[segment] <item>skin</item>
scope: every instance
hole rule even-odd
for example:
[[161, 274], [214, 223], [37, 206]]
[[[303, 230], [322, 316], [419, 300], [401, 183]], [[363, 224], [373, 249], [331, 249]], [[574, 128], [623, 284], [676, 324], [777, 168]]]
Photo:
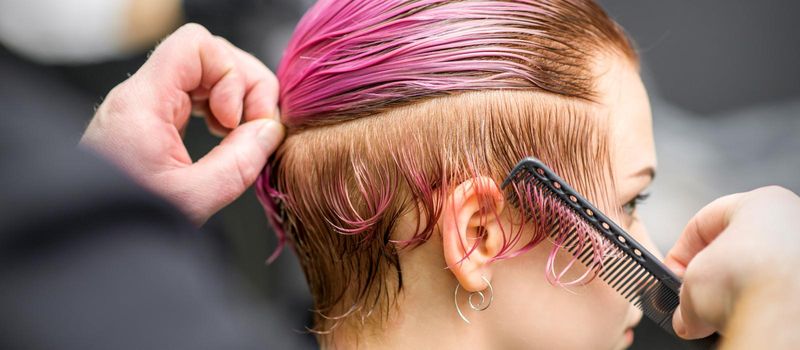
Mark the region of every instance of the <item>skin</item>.
[[681, 304], [673, 319], [673, 326], [679, 336], [689, 339], [704, 337], [718, 330], [723, 336], [722, 349], [794, 349], [800, 341], [800, 304], [796, 301], [800, 291], [800, 278], [795, 270], [800, 264], [800, 238], [796, 224], [800, 211], [800, 197], [788, 190], [774, 185], [752, 191], [725, 196], [704, 207], [691, 219], [664, 262], [685, 279], [681, 293]]
[[[81, 144], [108, 158], [145, 187], [162, 196], [179, 208], [197, 225], [201, 225], [212, 215], [237, 198], [253, 184], [271, 154], [284, 138], [284, 128], [277, 120], [278, 83], [274, 75], [254, 57], [194, 23], [182, 27], [157, 47], [148, 60], [135, 74], [112, 90], [97, 111], [81, 140]], [[191, 159], [181, 137], [190, 119], [192, 109], [203, 111], [211, 129], [223, 129], [230, 132], [219, 145], [197, 161]]]
[[[546, 280], [543, 267], [552, 247], [551, 243], [542, 243], [531, 251], [515, 258], [492, 262], [491, 258], [497, 255], [502, 239], [501, 225], [510, 225], [502, 217], [506, 206], [501, 191], [489, 177], [462, 182], [448, 198], [440, 223], [440, 239], [432, 239], [421, 247], [401, 252], [404, 280], [404, 290], [398, 302], [398, 311], [385, 327], [368, 329], [358, 340], [365, 348], [399, 348], [568, 349], [621, 349], [630, 345], [633, 335], [630, 329], [641, 320], [641, 313], [599, 279], [582, 286], [566, 288], [552, 286]], [[602, 110], [610, 115], [613, 159], [620, 208], [632, 200], [650, 184], [656, 164], [649, 100], [635, 65], [620, 57], [613, 56], [600, 61], [598, 89], [601, 93]], [[481, 312], [471, 311], [464, 297], [460, 306], [472, 323], [467, 325], [458, 315], [453, 304], [453, 292], [458, 281], [465, 291], [480, 291], [488, 288], [482, 277], [487, 278], [494, 288], [494, 300], [489, 309]], [[652, 249], [652, 244], [642, 223], [630, 212], [615, 220], [641, 242]], [[486, 191], [495, 201], [501, 213], [501, 220], [492, 214], [480, 214], [478, 202], [478, 191]], [[468, 260], [461, 261], [465, 253], [463, 247], [471, 247], [480, 224], [488, 234]], [[336, 348], [345, 348], [354, 338], [340, 337]], [[567, 254], [557, 256], [562, 267], [567, 259]], [[566, 280], [581, 275], [580, 268], [575, 270]]]

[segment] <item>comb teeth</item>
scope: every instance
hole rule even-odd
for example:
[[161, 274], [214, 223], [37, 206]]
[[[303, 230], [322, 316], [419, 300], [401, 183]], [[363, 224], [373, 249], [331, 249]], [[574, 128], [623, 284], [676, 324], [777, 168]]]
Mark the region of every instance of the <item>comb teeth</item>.
[[[626, 233], [536, 158], [527, 158], [517, 165], [503, 184], [508, 193], [508, 201], [537, 223], [546, 223], [546, 232], [578, 261], [586, 267], [594, 270], [596, 276], [605, 282], [631, 303], [642, 310], [644, 315], [654, 321], [670, 334], [674, 334], [672, 327], [672, 315], [679, 303], [680, 280], [657, 259]], [[536, 203], [520, 201], [519, 192], [536, 192], [541, 200]], [[601, 240], [581, 239], [581, 232], [585, 233], [587, 227], [591, 235], [598, 235]], [[606, 253], [601, 261], [595, 261], [595, 252], [600, 249]]]

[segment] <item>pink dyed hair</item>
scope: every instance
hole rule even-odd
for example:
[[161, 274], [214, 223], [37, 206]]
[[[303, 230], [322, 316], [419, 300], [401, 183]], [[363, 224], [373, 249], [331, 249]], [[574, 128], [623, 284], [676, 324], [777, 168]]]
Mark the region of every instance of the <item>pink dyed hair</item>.
[[[558, 54], [567, 66], [577, 64], [582, 58], [569, 56], [582, 52], [570, 46], [574, 44], [552, 36], [542, 27], [559, 22], [566, 27], [575, 19], [565, 15], [565, 7], [572, 7], [572, 15], [603, 13], [592, 1], [555, 1], [521, 0], [514, 1], [390, 0], [375, 1], [321, 0], [301, 20], [279, 66], [278, 77], [281, 83], [280, 97], [284, 123], [293, 127], [334, 123], [364, 115], [371, 115], [382, 109], [398, 104], [406, 104], [422, 98], [462, 91], [478, 91], [490, 89], [539, 89], [566, 96], [585, 98], [592, 95], [583, 77], [553, 81], [542, 77], [541, 73], [529, 68]], [[600, 21], [589, 24], [598, 45], [623, 40], [617, 27]], [[634, 54], [624, 41], [619, 51], [630, 57]], [[572, 66], [561, 69], [585, 69], [590, 67]], [[547, 52], [554, 48], [562, 52]], [[582, 48], [584, 53], [593, 48]], [[580, 21], [594, 18], [587, 16]]]
[[[609, 208], [608, 183], [612, 177], [603, 118], [597, 115], [594, 60], [604, 53], [637, 59], [621, 29], [592, 1], [562, 0], [472, 0], [320, 0], [299, 23], [278, 71], [282, 117], [290, 134], [259, 179], [257, 192], [282, 244], [288, 238], [300, 259], [315, 300], [318, 326], [329, 329], [357, 311], [366, 319], [381, 300], [391, 300], [387, 286], [402, 288], [402, 274], [396, 250], [428, 241], [442, 212], [442, 198], [459, 182], [484, 174], [500, 182], [517, 160], [532, 154], [540, 158], [599, 206]], [[517, 256], [546, 238], [545, 224], [520, 219], [518, 228], [508, 230], [498, 259]], [[397, 242], [391, 238], [398, 220], [411, 213], [418, 213], [417, 230], [410, 241]], [[538, 206], [542, 213], [559, 214], [559, 209], [531, 189], [516, 192], [520, 202]], [[527, 242], [520, 242], [524, 224], [533, 224], [535, 231]], [[564, 272], [556, 273], [551, 259], [547, 266], [552, 283], [558, 283]], [[592, 235], [576, 226], [587, 243], [599, 247]], [[602, 258], [602, 248], [597, 248], [595, 262]], [[485, 200], [486, 210], [491, 210], [490, 200]]]

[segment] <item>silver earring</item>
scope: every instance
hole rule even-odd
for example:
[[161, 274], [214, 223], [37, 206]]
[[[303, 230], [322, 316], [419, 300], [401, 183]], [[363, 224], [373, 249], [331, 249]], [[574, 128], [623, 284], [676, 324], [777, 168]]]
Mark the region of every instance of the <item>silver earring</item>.
[[[468, 297], [468, 303], [471, 309], [475, 311], [483, 311], [489, 308], [493, 300], [493, 288], [491, 284], [485, 276], [481, 276], [481, 279], [486, 283], [488, 287], [482, 291], [471, 292]], [[465, 323], [470, 324], [470, 321], [465, 316], [460, 308], [458, 301], [458, 293], [461, 288], [460, 283], [458, 283], [454, 292], [454, 303], [458, 314]], [[473, 299], [476, 295], [480, 297], [480, 302], [476, 304]], [[485, 293], [487, 290], [489, 294], [488, 299]]]

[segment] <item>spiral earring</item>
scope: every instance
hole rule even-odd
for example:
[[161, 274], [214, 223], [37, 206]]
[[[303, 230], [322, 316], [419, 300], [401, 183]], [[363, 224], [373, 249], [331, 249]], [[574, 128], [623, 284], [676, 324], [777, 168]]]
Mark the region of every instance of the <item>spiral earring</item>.
[[[488, 287], [482, 291], [471, 292], [468, 297], [468, 303], [471, 309], [475, 311], [483, 311], [489, 308], [493, 300], [493, 288], [491, 284], [485, 277], [486, 276], [481, 276], [481, 279], [486, 283]], [[454, 294], [454, 303], [458, 314], [462, 319], [462, 320], [468, 324], [472, 323], [465, 316], [460, 308], [458, 301], [458, 293], [461, 288], [460, 282], [458, 283], [455, 289]], [[476, 305], [473, 299], [477, 294], [480, 298], [480, 302]], [[483, 292], [488, 291], [489, 294], [488, 299], [485, 293]]]

